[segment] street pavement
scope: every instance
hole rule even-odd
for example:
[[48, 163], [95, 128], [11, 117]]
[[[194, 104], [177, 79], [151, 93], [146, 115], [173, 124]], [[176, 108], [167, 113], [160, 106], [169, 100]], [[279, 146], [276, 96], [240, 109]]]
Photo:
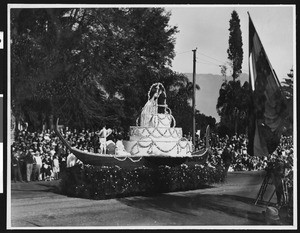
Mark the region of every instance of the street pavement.
[[[58, 181], [44, 181], [24, 183], [11, 183], [11, 198], [8, 197], [8, 229], [44, 228], [48, 229], [89, 229], [185, 229], [212, 229], [216, 228], [233, 229], [263, 229], [267, 227], [262, 214], [266, 207], [266, 202], [253, 205], [264, 176], [264, 171], [245, 171], [243, 172], [229, 172], [225, 183], [211, 185], [210, 187], [191, 191], [167, 193], [154, 196], [140, 196], [102, 200], [94, 200], [69, 197], [57, 193]], [[274, 189], [270, 184], [263, 199], [268, 201]], [[271, 200], [271, 204], [276, 202], [276, 194]]]

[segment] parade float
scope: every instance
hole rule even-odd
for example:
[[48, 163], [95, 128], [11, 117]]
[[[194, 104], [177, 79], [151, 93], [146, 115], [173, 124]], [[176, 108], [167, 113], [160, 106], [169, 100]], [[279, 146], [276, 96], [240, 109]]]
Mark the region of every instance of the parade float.
[[160, 83], [154, 83], [150, 88], [148, 94], [148, 99], [136, 121], [136, 126], [131, 126], [129, 135], [130, 137], [128, 141], [122, 141], [123, 145], [123, 149], [116, 150], [114, 154], [85, 152], [73, 146], [63, 137], [58, 128], [58, 123], [59, 119], [57, 119], [55, 130], [56, 133], [66, 147], [81, 161], [85, 164], [97, 166], [118, 166], [124, 168], [133, 168], [143, 166], [148, 167], [162, 165], [176, 166], [188, 161], [196, 160], [200, 158], [204, 158], [208, 155], [210, 147], [209, 142], [209, 127], [207, 127], [206, 134], [206, 143], [204, 147], [199, 150], [195, 151], [191, 141], [183, 137], [182, 128], [176, 126], [176, 121], [173, 116], [171, 111], [166, 102], [166, 92], [164, 86]]

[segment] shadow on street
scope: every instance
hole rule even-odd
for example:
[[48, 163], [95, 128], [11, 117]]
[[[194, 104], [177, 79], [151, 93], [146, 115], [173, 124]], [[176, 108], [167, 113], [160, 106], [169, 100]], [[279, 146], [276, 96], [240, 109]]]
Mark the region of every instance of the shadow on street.
[[146, 209], [158, 209], [170, 213], [178, 213], [182, 214], [191, 215], [193, 211], [199, 211], [200, 209], [204, 209], [216, 211], [224, 213], [224, 214], [248, 219], [248, 220], [253, 221], [253, 224], [263, 224], [264, 222], [261, 214], [258, 214], [257, 211], [253, 211], [249, 210], [249, 205], [253, 205], [255, 200], [251, 198], [238, 196], [234, 195], [226, 195], [204, 194], [189, 194], [188, 196], [180, 195], [180, 196], [172, 194], [172, 197], [168, 194], [163, 194], [153, 197], [139, 197], [123, 198], [117, 199], [122, 203], [135, 208]]

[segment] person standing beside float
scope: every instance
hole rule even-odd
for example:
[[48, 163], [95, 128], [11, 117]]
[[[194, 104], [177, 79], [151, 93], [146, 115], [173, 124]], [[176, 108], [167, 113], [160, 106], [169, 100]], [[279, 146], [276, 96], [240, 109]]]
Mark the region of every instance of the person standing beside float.
[[105, 124], [101, 130], [100, 130], [99, 134], [100, 138], [99, 136], [100, 148], [100, 154], [106, 154], [106, 144], [107, 146], [106, 141], [107, 137], [111, 134], [112, 130], [110, 129], [106, 129], [106, 125]]

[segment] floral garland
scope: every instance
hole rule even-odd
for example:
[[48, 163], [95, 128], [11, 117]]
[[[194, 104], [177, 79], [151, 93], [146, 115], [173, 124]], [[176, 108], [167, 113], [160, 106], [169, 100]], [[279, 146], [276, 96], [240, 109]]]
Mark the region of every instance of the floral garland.
[[[135, 131], [138, 131], [142, 128], [139, 128], [131, 129], [130, 136], [139, 135], [144, 135], [146, 130], [148, 134], [147, 137], [160, 138], [162, 136], [166, 138], [171, 138], [169, 137], [177, 138], [182, 136], [182, 133], [180, 133], [176, 132], [181, 130], [180, 129], [170, 128], [164, 129], [166, 130], [162, 133], [159, 128], [161, 127], [155, 127], [152, 131], [151, 133], [150, 129], [152, 128], [147, 127], [143, 127], [141, 133]], [[157, 131], [160, 135], [161, 136], [156, 136], [153, 134]], [[173, 132], [171, 132], [171, 129], [173, 129]], [[167, 135], [167, 132], [169, 132], [169, 135]], [[173, 135], [176, 134], [175, 136]]]
[[[142, 137], [141, 139], [145, 138], [150, 140], [147, 145], [143, 145], [141, 140], [136, 142], [131, 149], [130, 153], [131, 155], [135, 155], [139, 153], [140, 152], [139, 148], [148, 148], [147, 152], [148, 154], [152, 154], [153, 150], [153, 146], [154, 146], [160, 151], [164, 153], [168, 153], [175, 149], [177, 146], [177, 154], [179, 154], [180, 153], [182, 149], [186, 149], [187, 154], [188, 153], [192, 152], [192, 149], [189, 142], [186, 138], [182, 138], [177, 142], [176, 142], [172, 148], [166, 150], [162, 148], [154, 141], [151, 138], [147, 137]], [[181, 145], [181, 141], [185, 141], [186, 142], [185, 145]], [[166, 143], [175, 143], [173, 142], [163, 142]], [[136, 152], [133, 151], [136, 149]]]
[[[163, 114], [163, 117], [161, 116], [162, 114], [153, 114], [152, 118], [151, 116], [151, 121], [154, 122], [154, 125], [157, 126], [161, 124], [162, 125], [166, 127], [170, 127], [170, 126], [169, 122], [172, 122], [172, 119], [174, 123], [175, 122], [175, 121], [174, 117], [172, 115], [168, 114]], [[167, 117], [169, 121], [167, 123], [165, 123], [162, 121], [166, 119]], [[173, 124], [172, 128], [174, 128], [176, 124], [176, 123]], [[169, 120], [169, 115], [172, 118], [170, 119]]]
[[140, 159], [134, 160], [130, 157], [127, 157], [133, 162], [139, 162], [142, 158], [143, 157], [138, 158]]
[[141, 157], [140, 157], [137, 159], [136, 160], [132, 159], [132, 157], [126, 155], [124, 158], [125, 159], [118, 158], [118, 157], [114, 155], [113, 157], [117, 160], [120, 161], [124, 161], [128, 158], [129, 159], [133, 162], [138, 162], [143, 158]]
[[[168, 138], [169, 137], [173, 137], [174, 138], [183, 136], [182, 135], [182, 133], [178, 133], [176, 129], [174, 128], [173, 128], [176, 134], [176, 137], [175, 135], [174, 137], [172, 132], [171, 134], [171, 128], [167, 129], [166, 130], [164, 133], [160, 133], [162, 132], [158, 129], [160, 128], [156, 128], [157, 132], [159, 132], [161, 136]], [[167, 136], [166, 133], [168, 130], [170, 134], [170, 136]]]
[[125, 161], [127, 159], [127, 155], [124, 159], [121, 159], [114, 155], [113, 157], [117, 160], [120, 161]]

